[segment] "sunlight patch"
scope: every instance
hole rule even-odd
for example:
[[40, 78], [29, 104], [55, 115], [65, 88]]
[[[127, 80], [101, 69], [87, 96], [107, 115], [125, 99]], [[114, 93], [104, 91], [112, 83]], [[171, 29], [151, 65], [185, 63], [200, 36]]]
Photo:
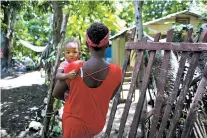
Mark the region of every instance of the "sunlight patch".
[[28, 109], [31, 111], [39, 109], [35, 106], [31, 108]]
[[6, 130], [0, 128], [0, 135], [1, 137], [5, 137], [10, 138], [10, 134], [9, 136], [7, 132], [6, 131]]

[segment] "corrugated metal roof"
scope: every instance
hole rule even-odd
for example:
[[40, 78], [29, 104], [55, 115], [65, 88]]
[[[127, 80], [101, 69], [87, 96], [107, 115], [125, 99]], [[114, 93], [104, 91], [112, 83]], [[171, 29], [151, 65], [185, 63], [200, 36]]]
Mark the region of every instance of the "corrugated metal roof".
[[[149, 25], [160, 21], [165, 20], [180, 14], [185, 14], [195, 16], [202, 19], [202, 20], [206, 20], [207, 22], [207, 18], [202, 17], [202, 16], [195, 13], [191, 12], [187, 10], [183, 10], [185, 11], [182, 11], [170, 14], [161, 18], [156, 19], [145, 23], [143, 23], [143, 26]], [[123, 34], [127, 31], [132, 29], [136, 27], [135, 25], [122, 31], [111, 37], [110, 36], [110, 40], [111, 40]]]

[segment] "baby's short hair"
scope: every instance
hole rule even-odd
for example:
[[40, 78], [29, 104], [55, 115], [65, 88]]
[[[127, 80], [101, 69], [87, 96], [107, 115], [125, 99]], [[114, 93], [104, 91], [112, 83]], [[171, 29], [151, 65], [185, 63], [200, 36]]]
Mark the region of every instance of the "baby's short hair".
[[64, 49], [68, 43], [76, 43], [78, 46], [79, 51], [81, 51], [81, 47], [79, 42], [78, 41], [74, 39], [69, 39], [71, 40], [66, 40], [64, 43]]

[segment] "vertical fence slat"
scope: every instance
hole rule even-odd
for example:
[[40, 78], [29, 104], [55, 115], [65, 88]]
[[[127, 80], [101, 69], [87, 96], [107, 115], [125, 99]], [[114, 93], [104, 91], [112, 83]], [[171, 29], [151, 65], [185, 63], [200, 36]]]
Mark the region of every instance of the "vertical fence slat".
[[[187, 57], [187, 52], [182, 52], [181, 58], [180, 60], [179, 67], [175, 82], [173, 91], [167, 102], [167, 103], [161, 124], [157, 135], [156, 135], [158, 120], [159, 122], [160, 113], [162, 106], [164, 95], [165, 82], [166, 80], [165, 75], [167, 71], [168, 64], [170, 53], [170, 51], [165, 51], [164, 57], [162, 61], [161, 72], [160, 76], [158, 79], [158, 94], [156, 98], [155, 108], [153, 110], [152, 125], [151, 125], [149, 137], [152, 138], [156, 137], [157, 138], [161, 137], [164, 130], [171, 111], [173, 102], [176, 98], [180, 83], [181, 83], [181, 75], [184, 69], [184, 65]], [[175, 112], [171, 121], [170, 127], [166, 138], [171, 138], [178, 121], [183, 108], [183, 102], [190, 85], [195, 69], [197, 65], [200, 54], [200, 52], [194, 52], [193, 56], [191, 60], [189, 69], [185, 78], [177, 103], [176, 102]], [[199, 105], [199, 102], [202, 97], [207, 84], [207, 67], [205, 67], [206, 74], [204, 74], [205, 78], [203, 77], [196, 92], [195, 98], [193, 103], [192, 103], [186, 118], [182, 135], [181, 138], [187, 138], [193, 128]], [[121, 118], [118, 135], [118, 138], [122, 138], [124, 131], [125, 126], [129, 111], [132, 101], [133, 91], [134, 93], [135, 84], [137, 80], [138, 72], [140, 72], [140, 68], [142, 64], [143, 52], [139, 50], [135, 52], [139, 55], [137, 56], [134, 69], [129, 91], [123, 113]], [[150, 75], [150, 67], [153, 62], [153, 59], [154, 55], [150, 51], [150, 59], [147, 66], [146, 72], [144, 76], [144, 80], [142, 84], [141, 90], [141, 94], [138, 102], [133, 120], [129, 134], [128, 138], [132, 138], [136, 137], [137, 128], [141, 120], [141, 113], [143, 106], [143, 102], [140, 102], [145, 99], [146, 93], [145, 93], [148, 81], [149, 82], [148, 71]], [[106, 130], [105, 136], [109, 137], [119, 101], [120, 97], [120, 92], [123, 87], [120, 87], [114, 99], [111, 111]], [[200, 38], [200, 42], [206, 42], [207, 38], [207, 29], [202, 32]], [[127, 64], [129, 60], [130, 50], [127, 50], [128, 55], [125, 59], [126, 64], [125, 66], [125, 62], [122, 71], [124, 75], [125, 72], [128, 64]], [[191, 36], [193, 30], [189, 30], [186, 38], [185, 39], [185, 43], [191, 40], [189, 36]], [[167, 42], [171, 42], [172, 36], [172, 30], [168, 31]], [[122, 83], [123, 83], [124, 76], [123, 74]], [[126, 59], [128, 57], [127, 62]], [[205, 79], [205, 81], [202, 80]], [[132, 35], [133, 37], [133, 32]]]
[[[180, 61], [179, 66], [178, 72], [177, 73], [173, 91], [167, 101], [167, 105], [166, 105], [162, 121], [161, 120], [161, 124], [157, 135], [156, 134], [156, 138], [161, 138], [164, 130], [166, 126], [168, 120], [170, 116], [170, 114], [172, 107], [173, 102], [176, 98], [179, 88], [181, 82], [181, 78], [184, 70], [185, 64], [188, 54], [188, 52], [182, 52]], [[185, 37], [185, 42], [190, 41], [192, 35], [193, 29], [190, 29], [187, 34], [186, 39]]]
[[127, 69], [128, 64], [131, 50], [127, 50], [125, 59], [124, 64], [122, 70], [122, 75], [123, 73], [121, 84], [116, 95], [114, 100], [113, 103], [110, 114], [106, 130], [105, 135], [105, 137], [109, 137], [110, 135], [111, 130], [112, 126], [115, 116], [117, 108], [120, 98], [120, 93], [122, 89], [122, 85], [124, 80], [124, 75]]
[[[151, 69], [154, 59], [156, 52], [157, 51], [150, 51], [150, 55], [146, 70], [143, 81], [141, 87], [140, 93], [141, 93], [137, 104], [136, 107], [135, 115], [134, 116], [131, 127], [129, 134], [129, 136], [127, 137], [134, 138], [136, 137], [137, 130], [140, 120], [142, 112], [144, 102], [146, 95], [146, 90], [148, 86], [149, 80]], [[157, 42], [159, 41], [161, 34], [162, 33], [158, 33], [155, 38], [154, 41]]]
[[119, 128], [118, 138], [122, 138], [122, 134], [123, 135], [126, 122], [128, 115], [132, 100], [133, 92], [134, 92], [135, 84], [137, 81], [138, 74], [140, 70], [141, 64], [142, 66], [143, 51], [137, 51], [137, 55], [135, 64], [135, 68], [134, 69], [132, 78], [129, 91], [126, 102], [123, 113], [121, 118], [121, 122]]
[[199, 60], [200, 52], [195, 52], [193, 55], [192, 60], [191, 58], [190, 66], [189, 68], [185, 79], [179, 96], [178, 102], [176, 104], [175, 111], [173, 115], [173, 117], [171, 121], [172, 123], [170, 125], [169, 132], [167, 136], [167, 138], [171, 138], [173, 134], [175, 128], [179, 119], [180, 119], [181, 112], [183, 108], [185, 97], [189, 88], [191, 81], [193, 77], [194, 72]]
[[164, 130], [166, 126], [168, 120], [170, 116], [170, 114], [172, 107], [173, 101], [175, 100], [180, 86], [181, 80], [182, 75], [185, 67], [185, 63], [188, 55], [188, 52], [183, 52], [181, 56], [180, 63], [179, 62], [179, 67], [175, 82], [173, 91], [167, 101], [167, 105], [166, 105], [162, 121], [160, 126], [159, 131], [156, 137], [156, 138], [160, 138], [163, 133]]
[[[203, 137], [205, 137], [205, 135], [202, 127], [200, 122], [198, 118], [198, 115], [196, 115], [195, 124], [197, 125], [202, 136]], [[199, 110], [199, 108], [196, 109]], [[201, 95], [201, 97], [202, 97], [202, 96]], [[201, 99], [201, 101], [202, 101], [202, 100]]]
[[[152, 125], [151, 125], [149, 137], [152, 138], [154, 138], [156, 133], [157, 126], [159, 119], [161, 108], [163, 102], [164, 94], [164, 90], [165, 86], [166, 78], [168, 67], [169, 60], [170, 56], [170, 51], [165, 51], [164, 56], [162, 60], [162, 63], [160, 71], [160, 75], [157, 81], [158, 81], [158, 85], [157, 88], [158, 92], [157, 93], [155, 105], [154, 112], [152, 119]], [[171, 30], [167, 32], [167, 42], [171, 42], [173, 37], [173, 31]]]
[[146, 94], [146, 92], [145, 94], [148, 85], [151, 69], [154, 59], [156, 51], [152, 51], [151, 50], [149, 59], [148, 64], [146, 69], [146, 73], [144, 77], [144, 80], [143, 80], [140, 92], [141, 96], [140, 94], [139, 100], [137, 104], [136, 110], [135, 113], [131, 127], [129, 135], [130, 138], [132, 138], [136, 137], [137, 128], [138, 124], [140, 121], [141, 116], [144, 102]]
[[[206, 64], [203, 72], [203, 76], [199, 85], [196, 91], [195, 97], [191, 106], [187, 115], [187, 117], [184, 124], [184, 128], [182, 133], [181, 138], [188, 138], [189, 135], [193, 127], [193, 122], [194, 124], [197, 114], [198, 110], [200, 106], [199, 102], [201, 101], [206, 89], [207, 89], [207, 62]], [[201, 35], [200, 40], [201, 42], [205, 42], [207, 39], [207, 29], [203, 31]]]
[[200, 42], [206, 42], [207, 40], [207, 29], [205, 29], [201, 34], [200, 38]]
[[[201, 121], [200, 114], [198, 114], [197, 118], [197, 122], [199, 125], [202, 132], [204, 138], [207, 138], [207, 133], [203, 122]], [[206, 87], [206, 89], [207, 89], [207, 88]]]
[[191, 41], [191, 37], [193, 32], [193, 28], [192, 28], [190, 29], [189, 29], [185, 38], [184, 42], [190, 42]]
[[[181, 92], [177, 103], [176, 106], [172, 121], [171, 121], [172, 123], [170, 125], [169, 132], [167, 136], [167, 138], [171, 138], [173, 134], [174, 128], [175, 130], [176, 125], [181, 113], [181, 111], [183, 107], [183, 101], [189, 88], [191, 81], [192, 80], [195, 69], [199, 61], [200, 52], [195, 52], [193, 55], [193, 56], [191, 60], [190, 66], [185, 79], [183, 86], [184, 87]], [[205, 42], [207, 39], [207, 29], [205, 30], [201, 33], [200, 40], [199, 42]]]

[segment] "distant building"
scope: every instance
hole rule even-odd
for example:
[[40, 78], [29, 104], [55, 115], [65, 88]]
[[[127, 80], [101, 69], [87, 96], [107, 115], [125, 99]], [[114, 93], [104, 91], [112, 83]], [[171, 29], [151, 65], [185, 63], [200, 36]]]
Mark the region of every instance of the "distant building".
[[[207, 18], [203, 18], [203, 17], [197, 14], [191, 12], [187, 10], [186, 10], [179, 12], [167, 15], [167, 16], [157, 19], [144, 23], [143, 22], [143, 26], [148, 28], [149, 30], [148, 35], [152, 36], [153, 38], [156, 33], [161, 32], [162, 35], [161, 38], [165, 38], [166, 36], [167, 31], [171, 29], [173, 24], [173, 23], [190, 24], [195, 28], [200, 24], [205, 23], [207, 23]], [[128, 32], [135, 28], [135, 26], [134, 25], [133, 27], [126, 29], [118, 33], [110, 38], [110, 39], [112, 42], [112, 63], [115, 63], [121, 66], [122, 66], [124, 61], [125, 55], [125, 43], [127, 40], [127, 38]]]

